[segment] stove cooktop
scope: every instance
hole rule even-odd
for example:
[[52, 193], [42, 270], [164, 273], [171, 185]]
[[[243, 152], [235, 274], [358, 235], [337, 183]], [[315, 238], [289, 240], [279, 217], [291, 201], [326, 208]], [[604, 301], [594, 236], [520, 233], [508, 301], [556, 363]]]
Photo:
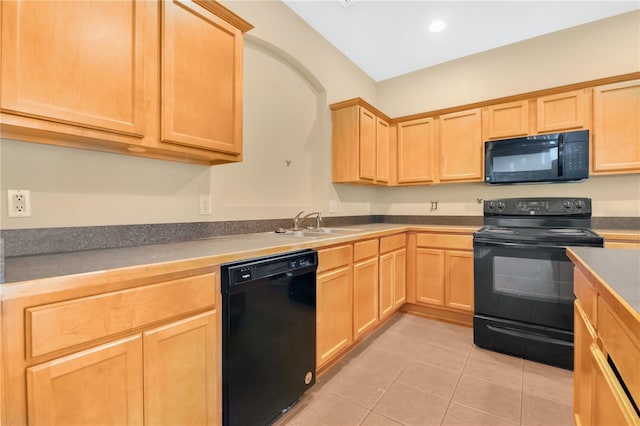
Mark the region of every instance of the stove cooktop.
[[594, 232], [586, 228], [570, 228], [566, 227], [560, 228], [528, 227], [510, 227], [489, 225], [482, 228], [474, 234], [474, 239], [480, 239], [504, 242], [549, 242], [569, 245], [573, 243], [580, 244], [602, 244], [603, 238]]

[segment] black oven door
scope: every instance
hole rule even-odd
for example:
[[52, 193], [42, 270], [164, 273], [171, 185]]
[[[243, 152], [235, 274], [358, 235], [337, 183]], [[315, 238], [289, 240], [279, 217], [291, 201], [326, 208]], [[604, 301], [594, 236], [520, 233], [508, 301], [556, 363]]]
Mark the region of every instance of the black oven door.
[[533, 244], [522, 244], [476, 240], [474, 244], [474, 281], [475, 313], [482, 315], [569, 331], [573, 331], [573, 265], [566, 255], [564, 246]]

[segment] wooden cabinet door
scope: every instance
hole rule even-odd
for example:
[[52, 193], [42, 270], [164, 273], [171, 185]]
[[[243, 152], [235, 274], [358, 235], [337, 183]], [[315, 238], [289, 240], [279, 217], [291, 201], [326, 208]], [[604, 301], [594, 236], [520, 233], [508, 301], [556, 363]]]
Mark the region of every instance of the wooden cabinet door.
[[27, 369], [27, 395], [29, 425], [139, 425], [143, 423], [143, 387], [142, 340], [139, 334], [31, 367]]
[[316, 360], [317, 368], [321, 367], [342, 350], [349, 346], [352, 341], [352, 308], [353, 304], [352, 277], [351, 265], [317, 275], [316, 292], [317, 351]]
[[354, 339], [359, 337], [374, 327], [378, 321], [378, 258], [376, 257], [360, 262], [354, 264], [353, 281], [354, 297], [353, 302], [353, 335]]
[[636, 425], [640, 424], [640, 418], [632, 405], [614, 373], [611, 369], [604, 355], [596, 343], [590, 345], [592, 367], [593, 371], [591, 385], [591, 424], [596, 425]]
[[474, 280], [473, 271], [473, 252], [457, 251], [446, 250], [445, 255], [445, 305], [449, 307], [473, 312], [474, 308], [473, 297], [474, 288], [473, 285]]
[[482, 165], [483, 151], [482, 130], [481, 109], [475, 109], [443, 115], [439, 117], [439, 148], [440, 155], [439, 180], [444, 182], [449, 181], [483, 181], [482, 173], [483, 169]]
[[574, 419], [576, 426], [589, 426], [592, 424], [591, 419], [591, 392], [592, 366], [590, 345], [596, 341], [597, 335], [583, 309], [580, 300], [574, 301], [574, 373], [573, 377], [574, 383], [574, 402], [573, 406], [574, 414]]
[[489, 106], [485, 110], [484, 139], [500, 139], [519, 136], [523, 136], [529, 134], [529, 104], [527, 100], [513, 102]]
[[537, 106], [536, 110], [537, 120], [537, 132], [539, 133], [587, 128], [588, 126], [587, 120], [590, 106], [590, 97], [586, 97], [584, 89], [575, 91], [545, 96], [537, 98], [536, 102]]
[[143, 50], [146, 46], [144, 38], [144, 9], [154, 5], [147, 2], [112, 1], [62, 2], [8, 1], [2, 3], [2, 33], [1, 108], [3, 112], [47, 120], [39, 127], [46, 126], [50, 121], [142, 137], [145, 130], [145, 66]]
[[394, 283], [395, 257], [393, 252], [382, 254], [379, 258], [379, 317], [381, 320], [389, 316], [394, 310]]
[[242, 37], [241, 31], [195, 3], [178, 0], [162, 1], [161, 86], [161, 141], [226, 153], [240, 154], [242, 142]]
[[220, 334], [219, 312], [214, 310], [157, 328], [144, 333], [144, 423], [152, 425], [215, 425], [221, 423], [221, 369], [219, 352], [221, 343]]
[[394, 285], [394, 289], [393, 293], [394, 297], [394, 307], [398, 308], [404, 304], [407, 300], [406, 291], [406, 249], [404, 248], [394, 252], [394, 276], [393, 281]]
[[391, 155], [390, 148], [390, 126], [388, 122], [378, 117], [377, 116], [376, 125], [376, 182], [388, 183], [390, 179], [390, 159]]
[[444, 290], [444, 250], [434, 249], [418, 248], [416, 254], [416, 301], [419, 303], [424, 303], [444, 306], [445, 297]]
[[397, 143], [398, 177], [398, 183], [429, 183], [434, 182], [435, 178], [434, 168], [433, 164], [434, 160], [434, 131], [432, 118], [425, 118], [399, 123], [397, 127], [398, 135]]
[[372, 113], [364, 108], [360, 107], [359, 112], [359, 179], [366, 181], [373, 181], [376, 177], [376, 139], [377, 117]]
[[640, 118], [640, 81], [636, 81], [619, 83], [596, 87], [593, 93], [593, 123], [592, 146], [592, 174], [620, 173], [640, 173]]

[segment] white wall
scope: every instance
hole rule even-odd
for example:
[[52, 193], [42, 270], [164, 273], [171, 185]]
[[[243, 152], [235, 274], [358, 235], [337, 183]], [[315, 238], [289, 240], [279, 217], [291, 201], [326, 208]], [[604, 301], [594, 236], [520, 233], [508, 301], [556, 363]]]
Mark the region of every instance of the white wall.
[[[366, 202], [375, 202], [375, 188], [336, 188], [331, 184], [330, 163], [331, 136], [329, 103], [357, 96], [375, 102], [375, 83], [281, 2], [263, 2], [232, 2], [224, 4], [257, 27], [246, 35], [244, 77], [244, 162], [210, 167], [154, 160], [6, 140], [0, 140], [1, 229], [230, 220], [292, 217], [300, 210], [308, 211], [321, 210], [328, 216], [329, 199], [338, 201], [338, 215], [367, 214]], [[27, 189], [31, 191], [33, 216], [29, 218], [7, 218], [6, 189]], [[198, 206], [200, 194], [211, 194], [213, 215], [199, 215]]]
[[[640, 71], [640, 12], [636, 11], [589, 24], [557, 32], [421, 70], [379, 83], [377, 96], [379, 109], [392, 117], [396, 117], [497, 98], [579, 82]], [[482, 210], [476, 199], [531, 196], [585, 196], [593, 198], [593, 216], [640, 216], [640, 175], [593, 177], [582, 183], [574, 184], [499, 186], [492, 187], [482, 184], [451, 184], [419, 187], [382, 189], [378, 194], [377, 214], [481, 215]], [[431, 200], [439, 202], [437, 211], [431, 211]]]
[[[231, 1], [222, 3], [256, 26], [245, 36], [244, 163], [208, 167], [4, 140], [0, 141], [0, 229], [203, 221], [291, 217], [300, 210], [311, 211], [320, 209], [327, 216], [329, 200], [338, 200], [338, 215], [368, 214], [367, 205], [372, 203], [372, 213], [477, 215], [480, 211], [475, 198], [522, 195], [523, 189], [550, 195], [572, 195], [575, 191], [593, 196], [597, 215], [638, 216], [640, 178], [635, 176], [590, 179], [584, 184], [531, 187], [487, 187], [481, 184], [464, 184], [411, 188], [375, 188], [331, 183], [330, 162], [331, 128], [328, 104], [355, 97], [362, 97], [392, 116], [418, 112], [589, 79], [635, 71], [640, 68], [637, 16], [614, 18], [607, 25], [596, 23], [578, 30], [551, 34], [538, 46], [532, 39], [522, 50], [516, 45], [457, 61], [376, 84], [280, 1]], [[33, 218], [7, 218], [5, 189], [28, 189], [32, 191]], [[530, 64], [536, 58], [565, 58], [563, 71], [547, 67], [531, 72]], [[212, 194], [213, 215], [201, 216], [198, 212], [199, 194]], [[508, 72], [501, 76], [492, 74], [497, 57]], [[440, 200], [438, 212], [428, 213], [431, 199]]]

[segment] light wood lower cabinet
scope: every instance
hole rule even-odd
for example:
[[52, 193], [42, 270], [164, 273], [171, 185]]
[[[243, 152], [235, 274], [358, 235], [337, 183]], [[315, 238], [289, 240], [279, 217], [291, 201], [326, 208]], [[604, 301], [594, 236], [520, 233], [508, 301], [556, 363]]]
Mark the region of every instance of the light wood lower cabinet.
[[321, 367], [349, 346], [353, 340], [353, 267], [352, 263], [353, 253], [353, 248], [351, 244], [318, 250], [318, 257], [319, 261], [316, 285], [316, 368]]
[[469, 312], [473, 312], [473, 264], [472, 237], [468, 235], [426, 234], [417, 234], [415, 294], [416, 303], [438, 306]]
[[640, 400], [640, 376], [638, 376], [638, 367], [640, 360], [640, 323], [637, 316], [630, 313], [601, 281], [587, 266], [574, 261], [574, 284], [576, 298], [574, 305], [574, 402], [573, 407], [574, 419], [576, 426], [625, 425], [640, 426], [640, 416], [633, 404]]
[[150, 425], [215, 425], [221, 422], [221, 407], [220, 322], [220, 315], [216, 309], [203, 314], [195, 316], [148, 331], [143, 334], [144, 354], [144, 423]]
[[139, 334], [41, 364], [27, 369], [27, 389], [29, 425], [90, 425], [94, 424], [115, 425], [134, 425], [143, 423], [143, 382], [142, 339]]
[[379, 299], [378, 288], [378, 239], [368, 240], [354, 243], [353, 289], [354, 294], [353, 299], [353, 335], [354, 339], [359, 338], [377, 325], [379, 319], [378, 314]]
[[387, 318], [406, 303], [406, 234], [400, 234], [392, 236], [380, 238], [380, 255], [379, 260], [380, 264], [379, 285], [379, 318], [382, 320]]
[[12, 298], [3, 293], [2, 310], [3, 325], [11, 324], [11, 329], [3, 329], [3, 380], [9, 391], [3, 395], [2, 424], [59, 425], [94, 425], [187, 424], [216, 425], [221, 423], [220, 313], [219, 308], [220, 287], [217, 266], [203, 266], [169, 273], [161, 265], [144, 267], [140, 271], [114, 272], [68, 278], [63, 285], [16, 284], [17, 293]]

